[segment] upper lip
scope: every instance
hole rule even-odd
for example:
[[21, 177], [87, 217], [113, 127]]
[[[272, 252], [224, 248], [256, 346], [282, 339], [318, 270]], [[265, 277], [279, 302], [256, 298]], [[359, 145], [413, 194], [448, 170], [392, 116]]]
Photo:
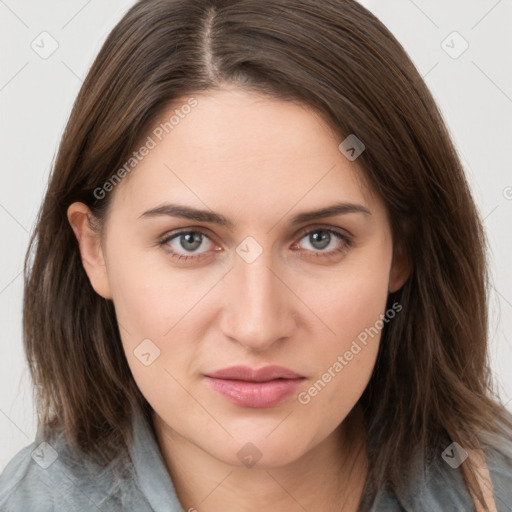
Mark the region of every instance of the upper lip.
[[226, 368], [206, 374], [206, 376], [215, 378], [237, 380], [259, 382], [265, 382], [276, 379], [291, 379], [302, 378], [305, 377], [285, 367], [275, 365], [271, 365], [256, 369], [246, 366], [239, 365]]

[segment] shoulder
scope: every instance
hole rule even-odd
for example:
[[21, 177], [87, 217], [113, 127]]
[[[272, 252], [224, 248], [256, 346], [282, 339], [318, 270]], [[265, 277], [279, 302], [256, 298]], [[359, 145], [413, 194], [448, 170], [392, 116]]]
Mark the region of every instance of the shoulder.
[[[373, 512], [384, 511], [430, 512], [436, 510], [450, 510], [450, 512], [461, 512], [476, 511], [475, 506], [463, 475], [463, 465], [468, 453], [465, 449], [452, 443], [445, 449], [431, 455], [428, 462], [418, 459], [408, 476], [408, 483], [403, 495], [398, 496], [395, 492], [386, 488], [381, 491], [372, 505], [367, 508]], [[492, 486], [492, 490], [497, 512], [512, 512], [512, 433], [505, 426], [501, 434], [482, 434], [482, 445]]]
[[42, 453], [37, 451], [38, 446], [35, 441], [20, 450], [9, 462], [0, 476], [0, 510], [8, 512], [19, 510], [50, 511], [54, 510], [54, 503], [51, 488], [51, 482], [46, 471], [39, 465], [34, 465], [36, 453]]
[[[435, 462], [425, 473], [425, 484], [417, 494], [416, 506], [413, 510], [451, 510], [459, 512], [475, 511], [475, 506], [463, 476], [463, 464], [469, 453], [462, 447], [453, 444], [437, 456]], [[501, 434], [484, 435], [484, 443], [482, 447], [492, 487], [492, 493], [497, 511], [502, 512], [511, 510], [512, 500], [512, 436], [505, 432]], [[485, 482], [480, 484], [485, 486]]]
[[484, 450], [492, 485], [495, 502], [498, 511], [504, 510], [507, 511], [511, 510], [512, 504], [512, 430], [505, 428], [503, 434], [498, 435], [494, 434], [485, 436], [485, 446]]
[[132, 506], [141, 511], [151, 510], [144, 496], [134, 481], [130, 459], [122, 457], [110, 464], [105, 465], [86, 457], [81, 456], [69, 449], [62, 436], [48, 440], [38, 431], [35, 441], [22, 449], [11, 459], [0, 476], [0, 509], [4, 512], [56, 512], [72, 510], [76, 512], [102, 509], [116, 511], [126, 510]]

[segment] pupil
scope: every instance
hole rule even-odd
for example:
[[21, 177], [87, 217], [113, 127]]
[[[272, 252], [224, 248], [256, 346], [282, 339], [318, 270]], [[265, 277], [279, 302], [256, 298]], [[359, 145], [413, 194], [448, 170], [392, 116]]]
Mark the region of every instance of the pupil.
[[198, 248], [201, 244], [201, 234], [197, 233], [187, 233], [182, 235], [181, 244], [184, 249], [189, 250], [193, 250]]
[[[330, 241], [330, 233], [329, 233], [325, 231], [317, 231], [319, 232], [312, 233], [310, 236], [312, 243], [313, 246], [319, 249], [322, 249], [328, 246]], [[318, 234], [321, 233], [321, 235]]]

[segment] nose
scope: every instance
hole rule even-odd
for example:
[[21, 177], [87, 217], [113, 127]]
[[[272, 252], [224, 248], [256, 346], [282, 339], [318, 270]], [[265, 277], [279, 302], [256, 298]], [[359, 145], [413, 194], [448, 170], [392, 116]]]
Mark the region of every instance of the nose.
[[271, 255], [264, 251], [255, 262], [248, 263], [237, 256], [232, 270], [223, 281], [223, 295], [222, 328], [224, 335], [236, 341], [249, 350], [258, 352], [267, 350], [277, 341], [290, 337], [295, 327], [296, 307], [298, 301], [291, 290], [287, 287], [286, 280], [279, 272], [272, 268]]

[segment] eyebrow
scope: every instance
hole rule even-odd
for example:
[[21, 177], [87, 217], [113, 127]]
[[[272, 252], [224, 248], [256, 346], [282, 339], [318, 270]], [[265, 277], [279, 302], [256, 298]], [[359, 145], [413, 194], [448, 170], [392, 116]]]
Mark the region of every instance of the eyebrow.
[[[177, 204], [166, 204], [153, 208], [142, 213], [139, 218], [143, 218], [161, 216], [169, 216], [193, 220], [201, 222], [217, 224], [231, 230], [235, 227], [234, 223], [226, 217], [222, 215], [209, 210], [203, 210]], [[300, 213], [291, 219], [290, 224], [293, 226], [310, 221], [338, 215], [353, 213], [361, 213], [368, 217], [372, 215], [369, 209], [362, 205], [351, 203], [341, 202], [317, 210]]]

